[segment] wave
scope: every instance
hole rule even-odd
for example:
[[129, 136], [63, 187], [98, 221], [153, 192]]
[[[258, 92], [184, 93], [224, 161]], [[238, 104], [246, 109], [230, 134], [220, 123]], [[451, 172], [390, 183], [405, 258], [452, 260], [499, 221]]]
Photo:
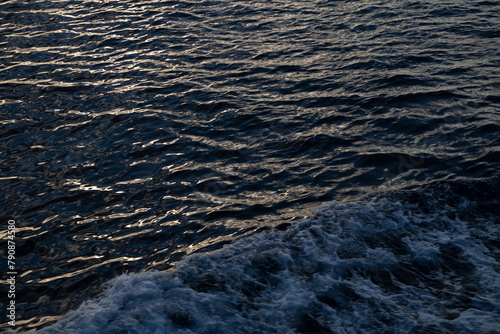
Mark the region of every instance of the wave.
[[274, 229], [239, 239], [217, 251], [190, 255], [166, 272], [144, 272], [121, 275], [109, 283], [99, 298], [85, 302], [77, 310], [69, 312], [56, 323], [37, 332], [45, 334], [66, 333], [302, 333], [500, 333], [500, 242], [498, 200], [499, 182], [497, 178], [484, 181], [466, 181], [435, 184], [419, 190], [390, 192], [357, 202], [335, 201], [317, 209], [311, 217], [295, 225], [283, 224]]

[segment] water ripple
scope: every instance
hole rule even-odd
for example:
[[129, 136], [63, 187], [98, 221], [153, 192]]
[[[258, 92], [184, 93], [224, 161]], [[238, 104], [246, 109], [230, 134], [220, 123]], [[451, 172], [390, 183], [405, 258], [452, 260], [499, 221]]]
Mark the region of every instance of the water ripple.
[[0, 134], [3, 149], [0, 153], [1, 211], [18, 221], [22, 274], [20, 285], [21, 328], [29, 329], [42, 327], [100, 290], [101, 283], [125, 271], [138, 271], [148, 268], [166, 270], [186, 254], [215, 249], [245, 234], [301, 219], [321, 202], [361, 198], [371, 191], [415, 186], [462, 176], [489, 177], [499, 171], [499, 48], [498, 3], [486, 1], [355, 1], [153, 1], [36, 1], [25, 2], [9, 1], [0, 4]]

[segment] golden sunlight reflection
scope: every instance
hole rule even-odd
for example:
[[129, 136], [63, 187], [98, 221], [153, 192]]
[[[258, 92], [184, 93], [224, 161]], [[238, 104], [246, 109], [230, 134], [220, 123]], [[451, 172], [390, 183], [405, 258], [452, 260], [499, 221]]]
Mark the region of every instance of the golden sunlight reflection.
[[67, 272], [63, 274], [43, 279], [44, 278], [38, 278], [27, 280], [26, 283], [30, 283], [43, 284], [52, 282], [60, 279], [69, 278], [73, 277], [100, 267], [111, 263], [118, 262], [122, 263], [125, 262], [132, 262], [137, 261], [142, 259], [142, 257], [126, 257], [122, 256], [122, 257], [115, 258], [104, 261], [87, 267], [83, 269], [78, 270], [71, 272]]

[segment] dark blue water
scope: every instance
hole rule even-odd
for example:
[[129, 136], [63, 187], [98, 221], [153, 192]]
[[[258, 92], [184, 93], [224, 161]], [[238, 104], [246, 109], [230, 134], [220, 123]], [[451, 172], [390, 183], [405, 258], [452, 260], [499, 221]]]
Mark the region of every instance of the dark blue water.
[[[16, 220], [16, 253], [18, 270], [16, 328], [10, 327], [2, 314], [0, 328], [51, 333], [500, 333], [500, 180], [500, 3], [493, 1], [179, 1], [34, 1], [6, 1], [0, 4], [0, 211], [3, 227], [10, 218]], [[2, 232], [1, 252], [5, 255], [7, 226]], [[4, 283], [0, 297], [4, 306], [6, 292]]]

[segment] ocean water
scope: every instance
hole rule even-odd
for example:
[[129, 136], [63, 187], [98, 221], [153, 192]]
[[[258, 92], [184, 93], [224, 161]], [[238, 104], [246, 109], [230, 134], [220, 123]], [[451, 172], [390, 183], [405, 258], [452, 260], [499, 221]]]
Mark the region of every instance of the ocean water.
[[[496, 1], [397, 0], [379, 1], [263, 1], [45, 0], [15, 1], [0, 3], [0, 200], [2, 272], [0, 330], [7, 332], [82, 333], [500, 333], [500, 24], [500, 3]], [[7, 220], [16, 221], [16, 327], [9, 326], [5, 311], [7, 288]]]

